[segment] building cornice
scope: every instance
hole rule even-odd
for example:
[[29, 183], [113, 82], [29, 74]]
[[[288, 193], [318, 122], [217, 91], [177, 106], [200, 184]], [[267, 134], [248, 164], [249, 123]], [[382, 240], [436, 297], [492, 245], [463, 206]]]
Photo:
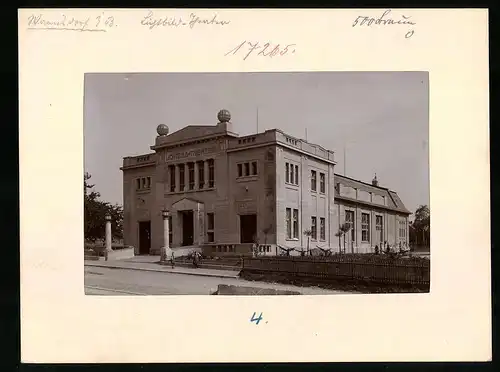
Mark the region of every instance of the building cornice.
[[334, 197], [334, 201], [339, 200], [339, 201], [343, 201], [354, 204], [365, 205], [365, 206], [378, 209], [392, 212], [406, 216], [410, 216], [411, 212], [395, 208], [374, 203], [360, 200], [347, 197], [343, 196], [335, 195]]

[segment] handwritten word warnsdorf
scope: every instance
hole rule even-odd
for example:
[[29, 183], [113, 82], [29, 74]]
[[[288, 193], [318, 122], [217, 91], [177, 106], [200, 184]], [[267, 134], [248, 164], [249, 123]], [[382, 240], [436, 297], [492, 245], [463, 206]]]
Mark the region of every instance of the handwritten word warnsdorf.
[[28, 17], [28, 29], [35, 30], [56, 30], [79, 31], [92, 31], [105, 32], [107, 27], [108, 28], [115, 26], [114, 20], [112, 16], [104, 18], [103, 14], [96, 17], [95, 18], [91, 17], [80, 18], [70, 17], [63, 14], [56, 18], [47, 19], [42, 13], [37, 15], [33, 14]]
[[[376, 18], [364, 16], [359, 16], [353, 21], [352, 27], [359, 26], [366, 26], [370, 27], [375, 25], [376, 26], [401, 25], [406, 25], [413, 26], [417, 24], [411, 20], [409, 16], [402, 15], [400, 19], [395, 20], [395, 19], [388, 17], [392, 10], [386, 10], [380, 17]], [[405, 38], [410, 38], [414, 34], [414, 30], [411, 29], [406, 33]]]
[[295, 51], [295, 44], [289, 44], [282, 46], [279, 44], [274, 44], [274, 45], [269, 42], [267, 42], [261, 45], [259, 42], [251, 42], [245, 40], [232, 49], [223, 55], [225, 56], [238, 54], [243, 55], [243, 60], [246, 60], [249, 56], [253, 54], [259, 57], [267, 57], [271, 58], [277, 56], [283, 56], [289, 53], [294, 55]]
[[205, 18], [199, 17], [195, 14], [191, 13], [188, 18], [183, 19], [182, 17], [170, 17], [166, 16], [157, 18], [152, 11], [148, 11], [150, 12], [141, 20], [141, 25], [146, 26], [150, 29], [161, 27], [188, 27], [191, 29], [198, 25], [210, 25], [223, 26], [227, 25], [231, 22], [227, 20], [219, 20], [217, 13], [213, 17]]

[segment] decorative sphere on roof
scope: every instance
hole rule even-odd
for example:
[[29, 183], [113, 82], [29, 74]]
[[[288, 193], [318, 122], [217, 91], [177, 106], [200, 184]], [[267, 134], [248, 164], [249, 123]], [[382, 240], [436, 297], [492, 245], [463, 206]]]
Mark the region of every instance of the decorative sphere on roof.
[[225, 109], [223, 109], [219, 111], [217, 117], [220, 123], [221, 122], [229, 122], [231, 118], [231, 115], [229, 111]]
[[168, 126], [164, 124], [161, 124], [157, 126], [157, 132], [159, 136], [164, 136], [168, 135], [169, 131], [169, 130]]

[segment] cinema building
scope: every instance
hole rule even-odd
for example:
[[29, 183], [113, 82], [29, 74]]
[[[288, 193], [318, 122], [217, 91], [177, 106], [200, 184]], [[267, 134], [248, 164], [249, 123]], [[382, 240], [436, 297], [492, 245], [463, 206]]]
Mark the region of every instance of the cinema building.
[[[170, 231], [169, 240], [173, 251], [200, 248], [206, 253], [223, 255], [249, 253], [253, 242], [257, 242], [262, 254], [273, 255], [294, 247], [293, 255], [306, 248], [308, 238], [303, 231], [311, 229], [310, 248], [332, 249], [335, 253], [345, 246], [347, 252], [372, 252], [376, 245], [386, 242], [392, 246], [408, 244], [408, 211], [396, 193], [378, 185], [376, 178], [369, 184], [336, 174], [334, 152], [294, 137], [276, 129], [241, 137], [233, 131], [228, 110], [220, 110], [217, 125], [190, 125], [170, 134], [166, 125], [158, 125], [158, 134], [149, 154], [123, 158], [124, 232], [124, 244], [135, 246], [136, 254], [159, 254], [163, 245], [163, 210], [169, 210]], [[349, 223], [352, 229], [341, 238], [337, 234], [342, 223]]]

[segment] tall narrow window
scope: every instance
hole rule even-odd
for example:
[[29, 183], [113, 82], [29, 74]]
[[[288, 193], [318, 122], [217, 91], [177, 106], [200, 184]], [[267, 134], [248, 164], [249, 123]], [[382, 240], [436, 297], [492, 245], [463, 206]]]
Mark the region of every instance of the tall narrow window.
[[207, 213], [207, 241], [211, 243], [214, 242], [214, 213]]
[[295, 178], [295, 174], [294, 169], [295, 168], [293, 164], [290, 164], [290, 183], [294, 183]]
[[249, 176], [250, 174], [250, 164], [248, 163], [244, 163], [244, 174], [245, 176]]
[[314, 240], [318, 239], [317, 238], [317, 217], [313, 216], [311, 218], [311, 238]]
[[299, 174], [298, 165], [295, 165], [295, 185], [298, 185], [299, 183]]
[[320, 217], [320, 240], [324, 241], [326, 237], [325, 224], [325, 219], [324, 217]]
[[379, 243], [384, 241], [383, 234], [383, 216], [379, 215], [377, 215], [376, 218], [376, 229], [378, 236]]
[[253, 162], [252, 163], [252, 175], [257, 175], [258, 171], [257, 170], [257, 162], [255, 161]]
[[170, 192], [175, 192], [176, 183], [175, 172], [175, 166], [173, 165], [171, 165], [167, 168], [169, 169], [170, 187]]
[[179, 167], [179, 177], [180, 191], [184, 191], [185, 183], [185, 166], [184, 164], [180, 164]]
[[137, 179], [136, 180], [136, 190], [140, 190], [141, 188], [141, 179], [139, 178]]
[[325, 183], [325, 175], [324, 173], [320, 173], [320, 193], [325, 193], [325, 188], [326, 190]]
[[317, 191], [317, 172], [315, 170], [311, 170], [311, 190], [313, 191]]
[[285, 163], [285, 182], [288, 183], [290, 182], [289, 175], [289, 169], [290, 165], [289, 163]]
[[292, 232], [291, 217], [292, 219], [291, 212], [291, 208], [286, 208], [286, 235], [287, 239], [291, 239], [292, 237]]
[[195, 186], [195, 173], [194, 164], [193, 162], [189, 162], [188, 165], [188, 170], [189, 190], [194, 190]]
[[214, 177], [215, 179], [214, 161], [213, 159], [209, 159], [208, 161], [209, 167], [209, 187], [212, 188], [214, 187], [215, 182]]
[[355, 238], [355, 232], [354, 215], [354, 211], [347, 211], [349, 210], [345, 211], [345, 223], [349, 224], [351, 236], [351, 240], [353, 243], [356, 239]]
[[144, 189], [146, 188], [146, 178], [142, 177], [144, 178], [141, 178], [141, 188]]
[[368, 242], [371, 240], [369, 239], [370, 233], [370, 218], [369, 214], [365, 213], [362, 213], [361, 230], [362, 228], [362, 241], [364, 242]]
[[298, 209], [293, 209], [293, 237], [294, 239], [298, 239], [299, 235], [299, 222]]
[[242, 170], [243, 164], [239, 163], [241, 164], [237, 164], [238, 176], [238, 177], [242, 177], [243, 175], [243, 168]]
[[204, 179], [204, 163], [203, 161], [199, 161], [198, 164], [198, 187], [199, 189], [203, 189], [205, 180]]

